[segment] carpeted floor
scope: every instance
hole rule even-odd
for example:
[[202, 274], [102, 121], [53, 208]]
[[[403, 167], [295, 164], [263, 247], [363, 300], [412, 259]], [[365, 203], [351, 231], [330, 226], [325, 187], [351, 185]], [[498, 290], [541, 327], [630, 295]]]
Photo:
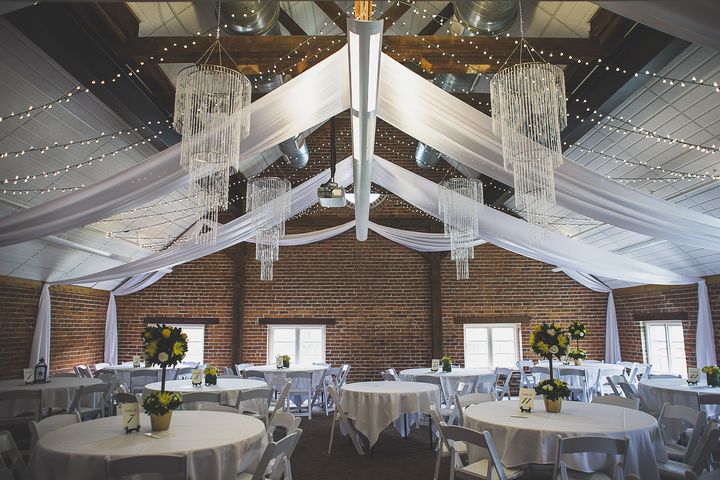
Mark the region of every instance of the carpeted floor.
[[[426, 425], [414, 430], [408, 438], [402, 438], [394, 428], [389, 427], [384, 430], [370, 455], [361, 456], [357, 454], [349, 438], [340, 435], [336, 427], [334, 442], [331, 455], [327, 454], [332, 419], [319, 412], [310, 420], [303, 418], [300, 427], [304, 432], [291, 460], [293, 480], [432, 480], [434, 471], [435, 453], [429, 446], [429, 435]], [[449, 464], [447, 458], [443, 458], [440, 471], [440, 479], [449, 479]], [[527, 473], [522, 479], [543, 479], [551, 476], [538, 473]]]

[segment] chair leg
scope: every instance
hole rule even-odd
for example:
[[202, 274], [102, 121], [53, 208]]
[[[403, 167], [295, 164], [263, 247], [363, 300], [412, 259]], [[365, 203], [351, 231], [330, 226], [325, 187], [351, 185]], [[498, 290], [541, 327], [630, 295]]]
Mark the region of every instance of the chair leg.
[[328, 455], [330, 455], [333, 442], [334, 432], [335, 428], [336, 418], [333, 418], [332, 422], [331, 433], [328, 449]]
[[432, 423], [432, 417], [429, 417], [428, 422], [429, 434], [429, 438], [430, 448], [432, 451], [433, 447], [433, 442]]
[[433, 480], [438, 480], [439, 476], [439, 472], [442, 454], [442, 443], [438, 442], [437, 454], [436, 457], [434, 475]]

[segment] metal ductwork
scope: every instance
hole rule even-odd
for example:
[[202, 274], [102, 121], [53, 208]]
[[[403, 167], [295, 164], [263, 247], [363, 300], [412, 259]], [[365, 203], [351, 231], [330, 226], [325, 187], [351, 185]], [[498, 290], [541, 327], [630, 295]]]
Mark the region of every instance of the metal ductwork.
[[[476, 34], [492, 36], [503, 33], [509, 29], [514, 22], [518, 12], [520, 0], [457, 0], [453, 2], [454, 6], [455, 17], [464, 25], [472, 28], [472, 34]], [[466, 30], [466, 34], [471, 33]]]
[[415, 157], [418, 167], [425, 169], [430, 169], [436, 166], [439, 162], [441, 158], [441, 153], [435, 149], [422, 142], [418, 141], [416, 149]]
[[220, 12], [221, 21], [225, 30], [231, 34], [254, 35], [277, 35], [281, 33], [279, 24], [280, 6], [278, 0], [248, 1], [237, 1], [227, 0], [221, 3]]
[[309, 151], [305, 141], [305, 137], [303, 132], [295, 137], [282, 142], [279, 144], [279, 148], [285, 159], [293, 168], [300, 169], [304, 168], [307, 164], [309, 160]]

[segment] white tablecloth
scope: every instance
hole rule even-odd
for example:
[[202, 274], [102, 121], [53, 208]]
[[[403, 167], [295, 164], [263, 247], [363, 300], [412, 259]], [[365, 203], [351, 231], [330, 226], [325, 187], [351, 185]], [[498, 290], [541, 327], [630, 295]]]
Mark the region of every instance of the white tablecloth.
[[429, 412], [429, 403], [440, 405], [440, 389], [435, 385], [424, 383], [399, 381], [395, 382], [377, 381], [346, 384], [341, 390], [341, 405], [350, 418], [354, 420], [356, 428], [368, 438], [371, 446], [375, 444], [381, 431], [395, 420], [406, 414]]
[[[626, 473], [636, 474], [644, 480], [659, 480], [656, 461], [667, 461], [666, 453], [657, 422], [653, 417], [643, 412], [625, 408], [599, 404], [564, 401], [561, 414], [547, 414], [542, 399], [538, 397], [532, 414], [523, 419], [514, 415], [520, 414], [517, 400], [479, 404], [468, 407], [465, 413], [465, 426], [476, 430], [489, 431], [504, 465], [514, 467], [530, 464], [552, 464], [556, 461], [558, 436], [605, 436], [617, 438], [629, 437], [630, 442], [626, 458]], [[568, 464], [572, 468], [588, 472], [604, 467], [602, 455], [579, 454], [568, 457]], [[478, 458], [477, 448], [470, 452], [473, 461]]]
[[[166, 381], [166, 391], [178, 392], [182, 394], [200, 392], [221, 392], [221, 402], [230, 405], [234, 405], [240, 392], [268, 387], [267, 383], [259, 380], [232, 378], [224, 378], [220, 377], [217, 381], [217, 385], [211, 386], [205, 386], [204, 383], [198, 387], [194, 387], [191, 380], [182, 380]], [[160, 391], [161, 387], [161, 382], [157, 382], [145, 385], [144, 389], [143, 396], [147, 396], [151, 391]]]
[[[588, 385], [591, 389], [596, 386], [601, 387], [607, 376], [620, 375], [624, 374], [624, 367], [620, 365], [608, 363], [584, 363], [580, 366], [570, 365], [563, 365], [559, 362], [553, 362], [553, 367], [558, 368], [578, 370], [582, 370], [586, 372]], [[577, 377], [565, 377], [569, 384], [574, 385], [579, 385], [579, 381]], [[538, 365], [548, 367], [548, 362], [540, 362]]]
[[[720, 388], [714, 388], [708, 387], [704, 381], [697, 385], [693, 386], [688, 385], [685, 379], [677, 378], [650, 378], [639, 383], [638, 392], [642, 400], [648, 408], [652, 411], [660, 412], [664, 403], [687, 406], [697, 410], [699, 406], [698, 397], [699, 393], [720, 393]], [[720, 414], [720, 407], [715, 405], [704, 405], [703, 407], [708, 415], [716, 415]]]
[[270, 382], [273, 377], [277, 375], [283, 376], [289, 372], [311, 372], [313, 376], [313, 387], [317, 386], [319, 383], [323, 373], [327, 367], [318, 365], [291, 365], [289, 368], [278, 369], [275, 365], [270, 365], [254, 366], [247, 369], [253, 371], [260, 371], [264, 373], [267, 382]]
[[[20, 390], [42, 390], [42, 408], [50, 408], [67, 409], [81, 385], [91, 385], [101, 383], [99, 379], [73, 377], [52, 377], [48, 383], [42, 384], [26, 385], [22, 379], [0, 381], [0, 392]], [[0, 417], [10, 417], [19, 415], [28, 412], [28, 406], [26, 401], [0, 402]]]
[[[399, 374], [402, 381], [414, 381], [416, 375], [428, 375], [440, 378], [442, 388], [444, 397], [448, 400], [452, 398], [456, 391], [457, 383], [462, 382], [472, 385], [479, 376], [491, 374], [494, 372], [490, 369], [470, 368], [453, 368], [451, 372], [433, 372], [428, 368], [403, 369]], [[484, 384], [480, 386], [479, 392], [490, 392], [492, 385]]]
[[268, 442], [264, 423], [252, 417], [224, 412], [194, 411], [174, 411], [170, 431], [161, 434], [163, 438], [152, 438], [143, 434], [150, 431], [150, 418], [141, 414], [141, 433], [125, 434], [121, 428], [122, 418], [118, 416], [89, 421], [64, 427], [42, 437], [32, 455], [29, 466], [31, 477], [40, 480], [101, 480], [106, 478], [104, 464], [105, 456], [116, 457], [171, 454], [188, 456], [189, 477], [193, 479], [212, 480], [234, 479], [238, 471], [254, 471]]
[[[157, 380], [160, 381], [162, 369], [158, 366], [146, 367], [133, 367], [132, 364], [124, 364], [122, 365], [115, 365], [103, 368], [102, 371], [110, 372], [118, 376], [121, 382], [129, 386], [130, 386], [131, 371], [146, 371], [151, 372], [157, 376]], [[175, 377], [176, 369], [190, 367], [189, 365], [179, 364], [174, 368], [168, 368], [166, 372], [166, 380], [173, 380]]]

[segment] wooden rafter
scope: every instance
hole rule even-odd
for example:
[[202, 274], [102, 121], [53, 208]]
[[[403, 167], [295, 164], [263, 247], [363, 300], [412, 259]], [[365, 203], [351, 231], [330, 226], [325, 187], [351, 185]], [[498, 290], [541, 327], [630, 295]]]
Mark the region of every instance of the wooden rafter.
[[383, 32], [387, 32], [411, 7], [411, 3], [396, 2], [385, 10], [385, 11], [378, 17], [384, 21]]
[[279, 20], [282, 25], [286, 28], [291, 35], [308, 35], [283, 8], [280, 8], [279, 16]]
[[452, 17], [454, 13], [454, 7], [452, 2], [450, 2], [437, 14], [436, 18], [432, 19], [419, 33], [419, 35], [432, 35], [436, 33], [444, 24], [448, 18]]
[[315, 1], [315, 3], [343, 32], [347, 33], [347, 22], [346, 18], [347, 16], [343, 10], [338, 6], [336, 2], [332, 1]]
[[359, 20], [368, 21], [372, 20], [372, 1], [366, 0], [355, 0], [354, 5], [354, 10], [355, 18]]

